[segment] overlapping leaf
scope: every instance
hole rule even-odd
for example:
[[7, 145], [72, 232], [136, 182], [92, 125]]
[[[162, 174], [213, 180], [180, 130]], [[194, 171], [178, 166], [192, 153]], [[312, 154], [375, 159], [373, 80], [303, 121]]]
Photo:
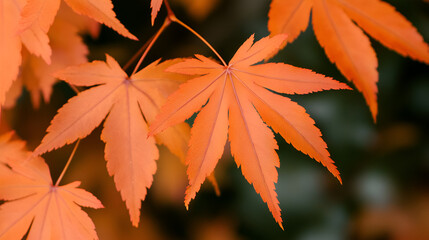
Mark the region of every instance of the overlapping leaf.
[[[331, 62], [334, 62], [345, 77], [354, 83], [358, 90], [362, 92], [375, 120], [378, 112], [377, 101], [377, 94], [378, 90], [376, 85], [378, 81], [377, 58], [368, 38], [363, 32], [361, 28], [387, 47], [403, 55], [425, 63], [429, 64], [429, 47], [424, 41], [422, 37], [407, 19], [395, 10], [391, 5], [379, 0], [272, 0], [269, 16], [268, 28], [273, 35], [281, 33], [285, 33], [289, 35], [288, 43], [294, 41], [300, 33], [307, 28], [311, 10], [313, 14], [312, 18], [314, 31], [319, 42], [322, 46]], [[357, 27], [352, 20], [361, 27]]]
[[[49, 46], [49, 39], [47, 34], [53, 22], [62, 0], [28, 0], [21, 13], [22, 17], [19, 24], [19, 28], [22, 33], [20, 34], [27, 36], [23, 42], [31, 53], [37, 56], [41, 56], [47, 63], [50, 63], [51, 50]], [[66, 3], [77, 13], [88, 16], [101, 23], [113, 29], [123, 36], [136, 40], [137, 38], [133, 35], [121, 24], [113, 10], [113, 5], [110, 0], [65, 0]]]
[[[41, 154], [69, 143], [86, 136], [106, 118], [101, 137], [106, 144], [105, 155], [109, 174], [114, 176], [115, 183], [130, 212], [132, 224], [137, 226], [139, 221], [141, 201], [145, 198], [147, 189], [151, 186], [156, 167], [155, 161], [158, 157], [158, 150], [153, 137], [147, 137], [147, 123], [151, 123], [167, 96], [178, 87], [178, 85], [187, 79], [185, 75], [164, 72], [165, 68], [179, 62], [180, 60], [162, 62], [156, 61], [129, 78], [126, 74], [112, 57], [107, 56], [107, 62], [96, 61], [65, 69], [57, 74], [59, 78], [77, 86], [96, 86], [80, 93], [61, 108], [52, 121], [42, 142], [35, 150], [35, 154]], [[159, 143], [165, 144], [175, 155], [183, 158], [187, 149], [187, 143], [189, 135], [189, 128], [186, 124], [182, 124], [156, 137]]]
[[26, 159], [31, 154], [23, 149], [23, 145], [21, 141], [9, 141], [11, 134], [0, 136], [0, 149], [8, 149], [8, 156], [2, 154], [0, 160], [0, 199], [8, 202], [0, 206], [0, 240], [21, 239], [27, 232], [29, 228], [28, 239], [86, 239], [98, 239], [93, 222], [84, 211], [80, 207], [102, 208], [103, 206], [99, 200], [90, 193], [82, 189], [78, 188], [80, 182], [75, 182], [62, 186], [53, 185], [48, 167], [42, 158], [38, 157], [30, 160]]
[[0, 107], [4, 102], [6, 93], [16, 78], [18, 74], [21, 61], [21, 45], [22, 47], [20, 36], [15, 33], [17, 33], [20, 14], [19, 3], [23, 4], [23, 0], [14, 1], [12, 0], [0, 0], [0, 24], [0, 48]]
[[52, 50], [52, 63], [48, 65], [45, 61], [35, 56], [30, 54], [24, 49], [22, 52], [22, 57], [21, 72], [18, 77], [8, 92], [6, 101], [3, 106], [9, 108], [14, 106], [17, 98], [21, 95], [23, 85], [29, 91], [34, 108], [38, 108], [43, 97], [45, 103], [49, 102], [52, 91], [52, 86], [58, 80], [52, 75], [57, 71], [66, 67], [87, 62], [88, 49], [79, 33], [84, 32], [90, 32], [95, 35], [100, 25], [88, 18], [74, 13], [67, 7], [62, 7], [48, 34]]
[[[24, 0], [1, 0], [0, 5], [0, 22], [5, 23], [0, 25], [0, 105], [10, 107], [14, 105], [14, 100], [18, 97], [22, 90], [22, 85], [25, 85], [32, 94], [33, 102], [37, 106], [40, 100], [40, 91], [42, 91], [46, 102], [49, 99], [52, 85], [55, 81], [55, 78], [51, 76], [53, 72], [70, 64], [78, 64], [86, 61], [87, 48], [78, 33], [83, 31], [90, 32], [92, 36], [97, 36], [99, 28], [98, 23], [84, 16], [76, 14], [66, 6], [61, 8], [55, 22], [53, 23], [52, 30], [46, 36], [46, 33], [34, 30], [35, 26], [19, 32], [19, 22], [21, 11], [27, 1]], [[43, 45], [42, 42], [46, 42], [46, 48], [48, 53], [43, 60], [33, 55], [26, 53], [34, 52], [32, 48]], [[24, 48], [21, 52], [22, 42], [26, 47], [27, 51]], [[53, 62], [49, 65], [51, 58], [51, 53]], [[48, 45], [49, 39], [51, 46]], [[6, 103], [6, 94], [8, 98]], [[15, 85], [11, 85], [15, 81]]]
[[307, 154], [327, 167], [330, 172], [341, 181], [337, 170], [327, 150], [319, 130], [304, 109], [287, 98], [272, 92], [291, 94], [301, 94], [330, 89], [347, 89], [346, 85], [308, 70], [280, 63], [271, 63], [254, 65], [279, 48], [285, 40], [284, 34], [270, 38], [264, 38], [253, 44], [253, 36], [248, 39], [238, 50], [227, 66], [200, 55], [196, 55], [196, 59], [190, 59], [169, 67], [168, 71], [186, 74], [198, 74], [199, 76], [181, 85], [179, 89], [169, 97], [156, 119], [150, 126], [150, 134], [157, 134], [168, 127], [181, 122], [190, 117], [194, 112], [201, 111], [196, 118], [193, 126], [186, 160], [189, 183], [186, 193], [185, 201], [186, 207], [195, 196], [204, 180], [212, 173], [223, 152], [228, 133], [232, 153], [238, 166], [241, 166], [243, 174], [267, 204], [276, 221], [281, 225], [282, 221], [274, 184], [277, 180], [277, 167], [279, 167], [279, 160], [275, 150], [278, 148], [272, 132], [264, 123], [270, 126], [297, 149]]

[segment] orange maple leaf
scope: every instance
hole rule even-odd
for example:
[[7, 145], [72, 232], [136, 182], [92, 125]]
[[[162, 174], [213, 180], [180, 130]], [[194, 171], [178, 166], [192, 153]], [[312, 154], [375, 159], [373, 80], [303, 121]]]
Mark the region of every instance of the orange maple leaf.
[[84, 16], [74, 13], [67, 7], [62, 7], [59, 12], [48, 34], [52, 51], [52, 63], [48, 64], [40, 58], [28, 53], [24, 48], [22, 52], [22, 58], [21, 70], [17, 80], [13, 84], [7, 93], [6, 101], [3, 106], [9, 108], [14, 106], [17, 98], [21, 95], [23, 85], [29, 91], [34, 108], [38, 108], [40, 104], [42, 95], [45, 103], [49, 102], [52, 91], [52, 86], [58, 81], [53, 75], [55, 72], [66, 67], [87, 62], [88, 49], [79, 33], [83, 31], [96, 35], [99, 24]]
[[[41, 56], [49, 65], [50, 61], [51, 50], [49, 46], [49, 39], [47, 34], [53, 22], [62, 0], [28, 0], [21, 13], [21, 19], [19, 23], [19, 30], [22, 35], [26, 35], [25, 41], [23, 41], [29, 51], [36, 56]], [[131, 39], [137, 40], [137, 38], [128, 31], [120, 22], [116, 17], [111, 0], [99, 0], [95, 1], [89, 0], [64, 0], [76, 13], [87, 16], [113, 29], [122, 35]]]
[[187, 171], [189, 182], [185, 198], [185, 206], [194, 198], [205, 178], [211, 174], [223, 152], [228, 132], [231, 145], [231, 151], [238, 166], [242, 167], [243, 174], [267, 204], [275, 219], [281, 225], [282, 221], [274, 184], [277, 180], [276, 167], [279, 167], [279, 160], [275, 150], [278, 148], [273, 134], [264, 122], [270, 126], [296, 148], [326, 166], [331, 173], [341, 181], [339, 174], [326, 148], [326, 143], [322, 140], [320, 131], [302, 107], [287, 98], [271, 92], [290, 94], [301, 94], [330, 89], [348, 89], [346, 85], [311, 71], [280, 63], [255, 64], [280, 47], [285, 40], [285, 35], [279, 35], [270, 39], [266, 37], [253, 44], [253, 36], [248, 39], [238, 50], [228, 65], [222, 65], [201, 55], [196, 55], [196, 59], [190, 59], [172, 66], [166, 70], [186, 74], [195, 74], [202, 75], [181, 85], [177, 91], [171, 95], [150, 127], [150, 134], [156, 134], [170, 126], [183, 121], [202, 108], [195, 120], [191, 133], [190, 146], [186, 157]]
[[[377, 99], [378, 66], [376, 55], [367, 36], [363, 33], [362, 29], [387, 47], [401, 54], [423, 62], [429, 65], [429, 47], [424, 41], [422, 37], [407, 19], [399, 13], [389, 4], [379, 0], [273, 0], [270, 7], [268, 27], [272, 35], [286, 33], [289, 37], [288, 42], [294, 41], [300, 33], [307, 28], [311, 10], [313, 15], [312, 20], [315, 34], [331, 62], [335, 63], [344, 76], [355, 84], [358, 90], [362, 92], [375, 121], [378, 112]], [[357, 27], [352, 20], [361, 27]]]
[[[5, 99], [5, 95], [8, 90], [17, 76], [19, 71], [19, 67], [21, 63], [21, 40], [20, 36], [16, 34], [18, 27], [19, 20], [20, 16], [20, 11], [15, 1], [11, 0], [1, 0], [0, 3], [0, 69], [0, 106], [4, 104]], [[23, 1], [18, 0], [18, 4]]]
[[[43, 64], [40, 59], [33, 58], [37, 63], [34, 69], [37, 69], [34, 75], [40, 76], [42, 75], [52, 83], [53, 78], [47, 75], [43, 70], [47, 70], [48, 73], [60, 65], [59, 62], [71, 62], [76, 63], [78, 56], [81, 59], [85, 57], [79, 54], [86, 54], [87, 50], [80, 40], [75, 39], [79, 36], [69, 37], [77, 31], [65, 33], [69, 36], [55, 37], [51, 39], [54, 50], [63, 47], [65, 42], [71, 43], [67, 48], [73, 47], [75, 49], [64, 49], [67, 51], [54, 53], [54, 66], [50, 67], [52, 50], [49, 44], [49, 38], [59, 32], [51, 32], [47, 35], [48, 27], [45, 32], [40, 30], [39, 24], [34, 24], [24, 30], [19, 31], [19, 24], [22, 10], [27, 1], [23, 0], [0, 0], [0, 23], [5, 23], [0, 25], [0, 106], [5, 105], [6, 94], [19, 74], [19, 68], [23, 61], [21, 53], [23, 43], [27, 50], [37, 56], [41, 56], [47, 65]], [[63, 22], [66, 17], [68, 23], [75, 25], [79, 30], [88, 29], [93, 36], [97, 35], [98, 27], [88, 20], [81, 17], [71, 16], [67, 6], [59, 14]], [[59, 57], [65, 53], [70, 53], [70, 57], [74, 57], [69, 61]], [[48, 87], [43, 88], [46, 98], [50, 91], [50, 85], [47, 91]], [[20, 94], [20, 87], [15, 87], [15, 94]], [[53, 27], [60, 30], [65, 31], [66, 29], [62, 27]], [[20, 71], [25, 75], [27, 71]], [[77, 45], [72, 46], [72, 42], [76, 43]], [[32, 90], [35, 89], [34, 84]], [[8, 105], [11, 105], [9, 101]]]
[[163, 0], [151, 0], [151, 10], [152, 8], [151, 15], [151, 21], [152, 25], [153, 25], [159, 11], [161, 7]]
[[[134, 226], [138, 226], [141, 202], [145, 198], [147, 189], [151, 186], [156, 168], [156, 159], [158, 159], [158, 150], [153, 137], [147, 138], [147, 124], [152, 122], [168, 95], [189, 77], [180, 74], [163, 72], [165, 68], [179, 62], [180, 60], [167, 61], [160, 63], [156, 61], [129, 78], [115, 60], [107, 54], [107, 62], [97, 61], [67, 68], [57, 73], [57, 77], [77, 86], [96, 86], [80, 93], [68, 101], [59, 111], [52, 121], [42, 142], [35, 150], [34, 154], [40, 154], [73, 142], [79, 138], [85, 138], [108, 115], [100, 138], [106, 143], [105, 154], [109, 174], [114, 176], [115, 183], [130, 212], [131, 220]], [[171, 152], [181, 158], [185, 156], [189, 134], [189, 126], [184, 123], [175, 128], [157, 136], [158, 142], [167, 146]]]
[[75, 182], [62, 186], [53, 185], [48, 167], [42, 158], [38, 157], [30, 160], [26, 160], [30, 153], [23, 149], [23, 145], [21, 141], [9, 141], [11, 134], [0, 136], [0, 149], [10, 147], [8, 154], [13, 150], [15, 154], [9, 155], [6, 159], [3, 154], [0, 163], [0, 199], [8, 201], [0, 206], [0, 239], [21, 239], [27, 232], [31, 224], [31, 228], [28, 233], [28, 239], [98, 239], [93, 222], [83, 210], [79, 207], [104, 208], [99, 200], [90, 193], [82, 189], [78, 188], [80, 182]]

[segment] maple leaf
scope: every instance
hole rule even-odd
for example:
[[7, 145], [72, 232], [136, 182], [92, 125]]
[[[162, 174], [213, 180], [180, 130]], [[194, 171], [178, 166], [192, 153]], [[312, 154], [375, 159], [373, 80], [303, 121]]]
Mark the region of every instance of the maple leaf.
[[19, 71], [19, 67], [21, 63], [21, 41], [20, 37], [16, 33], [20, 16], [20, 11], [13, 0], [0, 0], [0, 70], [0, 78], [1, 82], [0, 87], [0, 107], [4, 102], [6, 93], [10, 87], [17, 76]]
[[296, 148], [326, 166], [331, 173], [341, 181], [339, 174], [326, 148], [326, 143], [322, 140], [320, 131], [314, 125], [314, 121], [306, 114], [304, 109], [289, 99], [272, 92], [291, 94], [301, 94], [330, 89], [348, 89], [346, 85], [311, 71], [280, 63], [255, 64], [277, 49], [285, 40], [285, 35], [279, 35], [270, 39], [266, 37], [253, 44], [253, 36], [248, 39], [237, 51], [227, 66], [200, 55], [196, 55], [196, 59], [191, 59], [171, 66], [166, 70], [179, 73], [201, 75], [181, 85], [178, 90], [169, 97], [156, 119], [151, 125], [149, 135], [158, 133], [170, 126], [183, 121], [202, 108], [193, 125], [186, 160], [189, 185], [186, 191], [185, 206], [194, 198], [205, 178], [211, 174], [223, 152], [228, 131], [232, 154], [238, 166], [241, 166], [243, 174], [267, 204], [275, 219], [281, 225], [281, 216], [274, 184], [277, 180], [277, 167], [279, 167], [279, 160], [275, 151], [278, 147], [273, 134], [264, 122]]
[[[30, 93], [31, 99], [34, 107], [38, 108], [40, 104], [42, 95], [45, 103], [49, 102], [52, 91], [52, 87], [57, 80], [52, 74], [66, 67], [87, 62], [88, 49], [79, 33], [81, 31], [92, 31], [96, 33], [96, 26], [93, 26], [93, 22], [84, 22], [85, 18], [72, 12], [69, 8], [62, 8], [54, 22], [48, 34], [51, 41], [52, 53], [52, 63], [48, 65], [45, 61], [29, 53], [23, 49], [22, 54], [23, 59], [21, 66], [21, 72], [9, 91], [4, 107], [9, 108], [14, 106], [17, 98], [21, 95], [23, 85]], [[79, 30], [86, 28], [85, 30]]]
[[[40, 96], [39, 89], [43, 91], [45, 101], [49, 99], [51, 89], [54, 79], [51, 75], [52, 72], [64, 67], [66, 67], [62, 64], [77, 64], [86, 61], [87, 48], [83, 43], [80, 36], [78, 36], [77, 31], [89, 31], [92, 36], [97, 36], [99, 29], [98, 23], [74, 13], [67, 7], [62, 6], [49, 34], [43, 33], [40, 37], [33, 27], [18, 34], [19, 30], [19, 22], [21, 10], [24, 6], [26, 2], [25, 0], [0, 0], [0, 22], [8, 24], [0, 24], [0, 78], [2, 82], [0, 85], [0, 105], [10, 107], [14, 105], [14, 100], [21, 94], [22, 84], [26, 85], [32, 93], [33, 103], [37, 106], [40, 100]], [[53, 63], [48, 65], [50, 58], [44, 58], [45, 63], [35, 56], [30, 56], [25, 50], [21, 52], [23, 43], [29, 51], [34, 53], [33, 48], [43, 49], [36, 46], [46, 39], [46, 44], [49, 55], [53, 54], [52, 58]], [[49, 38], [51, 38], [52, 52], [48, 44]], [[16, 81], [17, 77], [25, 78]], [[8, 95], [8, 100], [6, 103], [6, 95]], [[10, 90], [13, 93], [6, 93]], [[21, 71], [18, 70], [21, 65]]]
[[[314, 32], [319, 42], [324, 49], [330, 61], [336, 64], [338, 68], [345, 77], [354, 83], [358, 90], [362, 92], [375, 121], [378, 112], [377, 99], [377, 85], [378, 79], [377, 64], [377, 58], [368, 38], [363, 32], [361, 28], [384, 45], [404, 56], [408, 56], [416, 60], [429, 64], [429, 47], [424, 41], [422, 37], [407, 19], [399, 13], [389, 4], [379, 0], [291, 0], [287, 1], [279, 0], [273, 0], [270, 7], [268, 27], [272, 35], [286, 33], [289, 37], [288, 42], [294, 41], [307, 27], [311, 11]], [[356, 27], [352, 20], [360, 26]]]
[[[42, 142], [35, 150], [35, 154], [40, 154], [73, 142], [79, 138], [84, 138], [108, 115], [100, 138], [106, 143], [105, 154], [109, 174], [114, 176], [115, 183], [130, 212], [132, 224], [137, 227], [139, 221], [141, 201], [145, 198], [147, 189], [151, 186], [156, 168], [155, 160], [158, 159], [158, 150], [156, 146], [154, 137], [147, 138], [147, 123], [152, 122], [168, 95], [177, 88], [179, 84], [189, 77], [180, 74], [163, 72], [165, 68], [179, 62], [179, 60], [161, 62], [156, 61], [129, 78], [115, 60], [107, 55], [106, 62], [96, 61], [65, 69], [57, 73], [57, 77], [77, 86], [96, 86], [80, 93], [68, 101], [59, 111], [52, 121]], [[171, 152], [181, 158], [185, 156], [189, 134], [189, 126], [184, 123], [175, 128], [157, 136], [158, 142], [167, 146]]]
[[151, 15], [151, 21], [152, 25], [153, 25], [159, 11], [161, 7], [163, 0], [151, 0], [151, 10], [152, 8]]
[[81, 184], [79, 182], [75, 182], [62, 186], [53, 185], [48, 167], [42, 158], [38, 157], [30, 160], [25, 159], [31, 154], [23, 149], [23, 145], [21, 141], [9, 141], [11, 134], [0, 136], [0, 149], [7, 148], [13, 149], [16, 154], [8, 155], [8, 159], [0, 158], [0, 199], [8, 201], [0, 206], [0, 239], [21, 239], [27, 232], [31, 224], [31, 228], [28, 234], [28, 239], [98, 239], [93, 222], [84, 211], [80, 207], [102, 208], [103, 206], [99, 200], [90, 193], [77, 187]]
[[[49, 46], [49, 39], [47, 34], [54, 20], [62, 0], [28, 0], [21, 13], [22, 18], [19, 23], [19, 27], [21, 35], [26, 34], [26, 41], [23, 41], [29, 51], [36, 56], [41, 56], [49, 65], [50, 61], [51, 50]], [[138, 39], [133, 35], [121, 24], [113, 10], [113, 5], [110, 0], [64, 0], [76, 13], [87, 16], [115, 30], [120, 34], [134, 40]]]
[[[77, 28], [80, 34], [89, 34], [93, 39], [97, 39], [99, 37], [101, 30], [101, 24], [93, 19], [87, 16], [79, 14], [73, 11], [68, 5], [62, 4], [58, 12], [54, 22], [59, 20], [61, 21], [65, 21]], [[60, 34], [52, 34], [58, 38], [59, 38]], [[51, 26], [50, 32], [54, 31]], [[49, 36], [49, 31], [48, 34]]]

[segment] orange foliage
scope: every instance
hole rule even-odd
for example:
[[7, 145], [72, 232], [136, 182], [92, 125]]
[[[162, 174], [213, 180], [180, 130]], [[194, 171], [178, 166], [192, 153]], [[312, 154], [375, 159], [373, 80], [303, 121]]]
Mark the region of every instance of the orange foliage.
[[[179, 74], [163, 72], [164, 69], [182, 60], [179, 59], [163, 62], [156, 61], [129, 78], [114, 59], [107, 55], [107, 62], [97, 61], [67, 68], [57, 73], [57, 77], [77, 86], [96, 86], [78, 94], [60, 109], [47, 130], [47, 134], [43, 139], [41, 144], [33, 152], [38, 155], [85, 137], [107, 117], [101, 137], [106, 144], [105, 156], [109, 173], [114, 176], [116, 185], [130, 212], [132, 224], [138, 226], [141, 202], [146, 197], [146, 189], [151, 186], [156, 168], [155, 160], [158, 159], [158, 150], [156, 146], [154, 137], [147, 138], [147, 123], [151, 123], [167, 96], [179, 86], [187, 77]], [[184, 123], [164, 133], [157, 136], [157, 141], [167, 146], [169, 150], [180, 158], [184, 158], [190, 128]]]
[[[0, 86], [0, 107], [5, 103], [6, 94], [13, 82], [18, 76], [19, 68], [22, 63], [21, 48], [23, 44], [30, 53], [43, 59], [49, 65], [51, 64], [52, 46], [51, 40], [55, 44], [56, 39], [51, 39], [53, 33], [48, 36], [48, 32], [53, 23], [60, 6], [60, 0], [44, 1], [46, 0], [1, 0], [0, 5], [0, 22], [5, 24], [0, 24], [0, 78], [3, 82]], [[93, 19], [110, 27], [122, 35], [131, 39], [137, 40], [116, 18], [116, 14], [112, 11], [113, 6], [110, 0], [100, 0], [95, 2], [84, 0], [66, 0], [67, 4], [78, 14], [89, 16]], [[63, 36], [61, 41], [75, 41], [76, 37], [68, 39]], [[87, 24], [84, 20], [80, 20], [78, 29]], [[45, 96], [50, 91], [42, 86], [45, 92]], [[90, 33], [96, 34], [96, 30], [92, 28]], [[54, 54], [54, 60], [58, 60], [58, 55]], [[80, 50], [72, 54], [78, 54], [82, 51]], [[39, 72], [33, 74], [38, 75], [43, 74]], [[41, 62], [38, 58], [35, 62]], [[40, 63], [34, 64], [41, 65]]]
[[163, 0], [151, 0], [151, 6], [152, 10], [151, 15], [151, 21], [152, 25], [153, 25], [157, 15], [161, 7]]
[[[21, 63], [21, 40], [20, 36], [15, 33], [18, 29], [18, 25], [20, 16], [20, 10], [15, 3], [15, 1], [9, 0], [0, 0], [0, 23], [10, 23], [8, 24], [0, 24], [0, 77], [1, 81], [0, 88], [0, 107], [5, 101], [6, 93], [10, 87], [17, 76], [19, 71], [19, 67]], [[19, 0], [16, 3], [23, 5], [23, 0]]]
[[99, 200], [87, 191], [79, 188], [80, 182], [75, 182], [61, 186], [52, 183], [49, 168], [42, 158], [38, 157], [30, 159], [28, 158], [30, 154], [23, 149], [24, 145], [22, 141], [10, 141], [11, 134], [0, 136], [0, 150], [3, 156], [5, 147], [7, 150], [8, 158], [0, 158], [0, 199], [8, 201], [0, 207], [0, 239], [21, 239], [27, 232], [31, 224], [27, 239], [98, 239], [93, 222], [84, 211], [82, 211], [80, 206], [95, 208], [102, 208], [103, 206]]
[[[49, 64], [51, 52], [49, 45], [49, 40], [46, 34], [49, 30], [55, 18], [61, 2], [60, 0], [53, 0], [49, 1], [41, 0], [28, 0], [21, 13], [22, 17], [18, 27], [21, 32], [29, 32], [28, 41], [23, 41], [29, 51], [33, 54], [42, 57]], [[100, 0], [96, 1], [80, 0], [64, 0], [76, 13], [88, 16], [101, 23], [112, 28], [120, 34], [131, 39], [137, 40], [137, 38], [133, 35], [116, 19], [116, 15], [113, 10], [113, 5], [110, 0]], [[46, 41], [40, 42], [39, 39], [46, 39]]]
[[186, 191], [185, 203], [186, 207], [195, 196], [204, 180], [212, 173], [223, 152], [228, 132], [231, 145], [231, 151], [238, 166], [242, 167], [243, 174], [267, 204], [276, 221], [281, 225], [282, 221], [274, 184], [277, 180], [276, 167], [279, 167], [279, 160], [276, 153], [277, 145], [272, 132], [264, 123], [265, 122], [296, 148], [322, 163], [335, 176], [341, 181], [339, 174], [330, 157], [320, 132], [314, 125], [314, 121], [306, 114], [304, 109], [287, 98], [271, 92], [267, 88], [280, 93], [301, 94], [330, 89], [348, 89], [346, 85], [307, 70], [280, 63], [272, 63], [253, 65], [278, 49], [285, 40], [284, 34], [270, 38], [264, 38], [253, 44], [253, 35], [238, 49], [228, 65], [222, 65], [201, 55], [196, 55], [196, 59], [190, 59], [167, 68], [171, 72], [201, 75], [180, 86], [179, 90], [171, 95], [150, 127], [150, 135], [157, 134], [168, 127], [183, 121], [202, 108], [194, 123], [191, 133], [190, 146], [186, 159], [189, 186]]
[[30, 54], [23, 48], [22, 57], [21, 71], [17, 79], [7, 93], [6, 101], [3, 107], [10, 108], [14, 106], [17, 98], [21, 93], [24, 85], [30, 93], [33, 105], [36, 109], [39, 107], [42, 95], [45, 103], [49, 102], [53, 85], [57, 80], [53, 74], [57, 71], [71, 65], [75, 65], [87, 62], [88, 47], [83, 42], [82, 38], [78, 33], [85, 32], [90, 32], [93, 37], [97, 37], [100, 27], [98, 23], [84, 16], [78, 15], [71, 11], [67, 6], [63, 6], [60, 10], [48, 34], [52, 51], [52, 63], [48, 64], [40, 58]]
[[[307, 27], [311, 13], [316, 37], [325, 50], [328, 57], [339, 69], [363, 94], [375, 121], [377, 114], [377, 57], [363, 30], [386, 46], [403, 55], [429, 64], [429, 47], [413, 26], [389, 4], [379, 0], [273, 0], [270, 9], [268, 27], [272, 35], [255, 42], [253, 35], [242, 44], [227, 65], [207, 41], [176, 17], [165, 0], [150, 0], [152, 26], [163, 2], [168, 11], [164, 24], [146, 45], [146, 49], [132, 75], [128, 76], [115, 59], [106, 54], [106, 61], [87, 62], [88, 49], [79, 34], [85, 31], [96, 37], [99, 31], [98, 23], [102, 23], [128, 38], [138, 40], [117, 20], [111, 0], [64, 0], [67, 4], [60, 8], [62, 0], [0, 0], [0, 107], [13, 107], [24, 86], [29, 90], [34, 107], [39, 107], [41, 96], [48, 102], [56, 79], [65, 80], [69, 85], [86, 88], [59, 109], [39, 146], [31, 153], [25, 150], [25, 141], [12, 140], [12, 133], [0, 135], [0, 200], [5, 200], [0, 209], [0, 239], [21, 239], [26, 233], [29, 239], [97, 239], [94, 223], [80, 207], [103, 208], [101, 202], [90, 193], [78, 188], [80, 181], [61, 186], [53, 184], [48, 166], [40, 155], [86, 137], [104, 120], [101, 139], [105, 144], [104, 156], [107, 162], [107, 169], [128, 210], [132, 225], [137, 227], [140, 220], [141, 204], [152, 184], [159, 156], [157, 144], [163, 144], [187, 166], [188, 183], [184, 201], [187, 208], [205, 180], [211, 181], [218, 195], [219, 191], [213, 172], [224, 151], [228, 138], [234, 159], [244, 176], [267, 205], [276, 222], [283, 228], [278, 198], [275, 190], [280, 162], [276, 151], [278, 147], [273, 131], [279, 134], [294, 147], [322, 164], [341, 182], [341, 178], [319, 130], [304, 108], [289, 99], [285, 94], [303, 94], [332, 89], [350, 89], [347, 85], [308, 70], [281, 63], [258, 63], [272, 56], [288, 43], [294, 41]], [[200, 54], [193, 58], [156, 61], [137, 72], [142, 61], [160, 35], [173, 21], [199, 37], [221, 60], [222, 64]], [[163, 174], [158, 175], [160, 189], [172, 198], [183, 197], [183, 171], [170, 162], [162, 162]], [[197, 235], [209, 239], [216, 232], [223, 239], [238, 239], [231, 229], [231, 222], [222, 220], [203, 225]], [[178, 0], [196, 17], [204, 17], [219, 1]], [[380, 218], [363, 215], [362, 221], [372, 221], [397, 216], [388, 212]], [[199, 111], [191, 130], [184, 121]], [[107, 227], [113, 224], [110, 219], [104, 222]], [[387, 228], [397, 226], [394, 220]], [[358, 227], [367, 228], [365, 224], [359, 222]], [[151, 234], [155, 236], [159, 232], [155, 228]]]
[[[425, 63], [429, 65], [429, 47], [424, 41], [422, 37], [407, 19], [397, 12], [391, 5], [379, 0], [292, 0], [288, 1], [278, 0], [273, 0], [270, 7], [268, 27], [272, 35], [283, 33], [289, 34], [288, 42], [294, 41], [307, 27], [311, 9], [313, 14], [312, 19], [314, 31], [319, 42], [322, 46], [331, 62], [335, 63], [344, 76], [355, 84], [358, 90], [362, 92], [371, 111], [374, 121], [378, 113], [377, 100], [377, 94], [378, 90], [376, 85], [378, 81], [377, 58], [368, 38], [363, 32], [362, 29], [387, 47], [403, 55]], [[357, 27], [352, 20], [361, 27]]]

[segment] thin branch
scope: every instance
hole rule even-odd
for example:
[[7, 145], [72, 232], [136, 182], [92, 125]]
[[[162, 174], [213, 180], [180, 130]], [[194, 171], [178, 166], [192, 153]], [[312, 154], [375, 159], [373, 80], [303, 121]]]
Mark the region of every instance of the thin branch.
[[133, 62], [135, 62], [139, 55], [141, 55], [143, 52], [148, 46], [153, 39], [153, 35], [149, 40], [145, 42], [145, 43], [132, 57], [124, 66], [123, 69], [125, 72], [130, 67]]
[[169, 4], [167, 0], [164, 0], [165, 5], [167, 9], [168, 14], [167, 18], [169, 18], [172, 22], [176, 22], [177, 23], [188, 30], [189, 31], [201, 40], [205, 45], [209, 47], [212, 52], [219, 58], [224, 66], [227, 66], [226, 62], [223, 59], [220, 55], [211, 45], [211, 44], [198, 33], [193, 29], [189, 26], [184, 23], [176, 17]]
[[161, 27], [151, 40], [149, 44], [142, 55], [134, 69], [131, 75], [135, 74], [140, 66], [142, 62], [153, 45], [159, 37], [164, 30], [169, 26], [171, 22], [170, 18], [166, 17], [162, 26]]
[[60, 182], [62, 179], [70, 164], [72, 159], [74, 156], [78, 146], [79, 146], [80, 140], [81, 139], [78, 139], [72, 152], [65, 166], [60, 175], [55, 184], [56, 187], [58, 187]]

